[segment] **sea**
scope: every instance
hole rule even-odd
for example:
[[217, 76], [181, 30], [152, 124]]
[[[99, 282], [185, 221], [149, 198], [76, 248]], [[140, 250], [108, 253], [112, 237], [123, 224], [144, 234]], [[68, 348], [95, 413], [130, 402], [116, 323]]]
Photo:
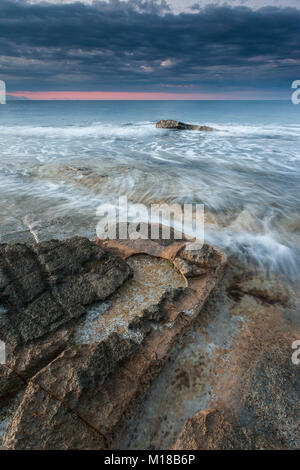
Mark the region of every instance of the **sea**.
[[[0, 236], [21, 230], [29, 216], [37, 219], [74, 218], [74, 236], [81, 219], [84, 224], [89, 216], [91, 225], [95, 223], [97, 210], [102, 204], [117, 205], [120, 196], [128, 198], [129, 204], [139, 203], [149, 207], [153, 204], [203, 204], [205, 213], [205, 241], [213, 244], [249, 263], [253, 263], [267, 273], [273, 272], [292, 280], [300, 279], [300, 107], [288, 101], [29, 101], [12, 101], [0, 106]], [[176, 131], [155, 128], [155, 123], [161, 119], [171, 119], [214, 127], [214, 132]]]

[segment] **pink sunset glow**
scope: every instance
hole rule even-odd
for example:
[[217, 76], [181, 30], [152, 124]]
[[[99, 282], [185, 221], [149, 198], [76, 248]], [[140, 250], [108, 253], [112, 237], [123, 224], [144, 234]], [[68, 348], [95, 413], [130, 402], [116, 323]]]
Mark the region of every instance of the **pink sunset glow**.
[[8, 92], [7, 95], [12, 97], [33, 100], [107, 100], [252, 100], [263, 99], [267, 100], [276, 98], [279, 99], [284, 97], [278, 96], [274, 96], [274, 94], [267, 91], [246, 90], [244, 91], [237, 91], [233, 93], [226, 92], [222, 93], [194, 93], [148, 92], [103, 92], [99, 91], [95, 92], [67, 91], [24, 91]]
[[16, 92], [6, 93], [10, 96], [18, 98], [24, 98], [32, 100], [192, 100], [219, 99], [216, 95], [212, 94], [198, 93], [193, 93], [189, 94], [187, 93], [147, 92], [102, 92], [58, 91], [35, 92], [21, 91]]
[[16, 98], [22, 98], [32, 100], [89, 100], [93, 101], [98, 100], [245, 100], [268, 99], [274, 99], [274, 94], [270, 94], [265, 91], [261, 92], [250, 90], [245, 91], [238, 91], [234, 93], [187, 93], [147, 92], [107, 91], [19, 91], [6, 93], [8, 96], [12, 96]]

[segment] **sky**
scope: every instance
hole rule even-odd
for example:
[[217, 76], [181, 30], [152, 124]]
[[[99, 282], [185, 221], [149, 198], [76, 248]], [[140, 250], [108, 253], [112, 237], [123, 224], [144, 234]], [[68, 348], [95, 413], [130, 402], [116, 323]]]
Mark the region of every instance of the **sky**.
[[212, 99], [288, 99], [291, 94], [291, 83], [300, 77], [300, 0], [213, 0], [104, 0], [83, 0], [75, 2], [71, 0], [0, 0], [0, 80], [5, 80], [9, 97], [16, 99]]

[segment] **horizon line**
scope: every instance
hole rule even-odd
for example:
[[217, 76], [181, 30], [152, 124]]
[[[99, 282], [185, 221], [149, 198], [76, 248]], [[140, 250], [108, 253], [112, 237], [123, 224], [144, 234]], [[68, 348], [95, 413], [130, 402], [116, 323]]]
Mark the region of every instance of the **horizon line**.
[[[101, 92], [61, 91], [25, 91], [7, 92], [7, 96], [16, 98], [22, 100], [57, 101], [124, 101], [157, 101], [176, 100], [181, 101], [185, 100], [198, 101], [210, 100], [214, 101], [235, 100], [275, 100], [275, 96], [265, 96], [267, 93], [258, 93], [252, 90], [246, 91], [239, 91], [232, 93], [181, 93], [159, 92]], [[277, 98], [277, 100], [285, 100], [285, 98]]]

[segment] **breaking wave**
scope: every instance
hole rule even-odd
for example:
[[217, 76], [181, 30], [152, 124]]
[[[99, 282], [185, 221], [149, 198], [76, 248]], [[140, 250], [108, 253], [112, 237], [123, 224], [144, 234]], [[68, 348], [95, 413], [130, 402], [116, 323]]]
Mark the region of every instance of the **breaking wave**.
[[143, 203], [148, 206], [153, 203], [204, 203], [208, 218], [205, 233], [206, 241], [237, 255], [245, 261], [252, 260], [263, 269], [279, 272], [289, 277], [299, 274], [300, 223], [299, 219], [300, 207], [299, 195], [300, 179], [300, 124], [252, 124], [225, 123], [204, 121], [216, 132], [196, 132], [155, 129], [155, 121], [131, 119], [131, 115], [122, 122], [92, 119], [80, 116], [77, 120], [61, 117], [55, 122], [44, 115], [40, 121], [26, 125], [20, 120], [12, 125], [1, 122], [0, 129], [1, 158], [0, 163], [0, 195], [7, 203], [2, 206], [0, 213], [3, 230], [19, 229], [22, 218], [29, 212], [50, 214], [54, 217], [72, 213], [78, 217], [82, 214], [90, 214], [93, 221], [98, 205], [104, 200], [116, 205], [118, 196], [126, 194], [131, 202]]
[[0, 136], [33, 137], [39, 138], [43, 137], [59, 139], [76, 138], [101, 138], [110, 137], [125, 138], [149, 136], [157, 134], [158, 131], [152, 123], [140, 123], [138, 124], [126, 123], [122, 125], [114, 125], [98, 122], [85, 125], [78, 126], [74, 125], [58, 127], [60, 126], [0, 126]]

